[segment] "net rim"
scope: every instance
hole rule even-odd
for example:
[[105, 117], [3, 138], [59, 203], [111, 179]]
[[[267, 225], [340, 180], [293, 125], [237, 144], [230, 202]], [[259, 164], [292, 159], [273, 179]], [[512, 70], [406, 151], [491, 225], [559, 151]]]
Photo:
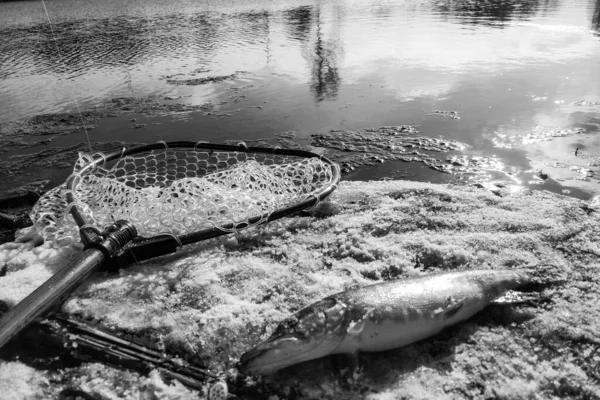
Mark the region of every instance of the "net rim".
[[[305, 158], [316, 158], [332, 167], [333, 177], [332, 182], [322, 188], [310, 193], [305, 199], [274, 211], [266, 215], [254, 216], [248, 220], [250, 226], [255, 222], [264, 223], [313, 207], [332, 193], [338, 186], [341, 179], [341, 172], [339, 166], [326, 157], [306, 150], [247, 146], [243, 141], [235, 145], [219, 144], [200, 141], [196, 142], [190, 141], [160, 141], [155, 143], [125, 148], [106, 154], [96, 153], [89, 157], [87, 162], [78, 171], [73, 173], [67, 178], [66, 185], [67, 191], [66, 195], [69, 212], [78, 226], [84, 243], [92, 239], [87, 237], [83, 228], [91, 226], [78, 202], [76, 194], [76, 188], [82, 176], [111, 161], [119, 160], [126, 156], [158, 150], [183, 149], [190, 149], [196, 151], [206, 150], [210, 153], [217, 151], [269, 154]], [[195, 232], [178, 235], [168, 235], [177, 239], [177, 245], [181, 246], [210, 238], [217, 237], [235, 230], [243, 229], [243, 227], [230, 226], [232, 227], [214, 227]], [[160, 238], [165, 234], [158, 234], [146, 239]]]

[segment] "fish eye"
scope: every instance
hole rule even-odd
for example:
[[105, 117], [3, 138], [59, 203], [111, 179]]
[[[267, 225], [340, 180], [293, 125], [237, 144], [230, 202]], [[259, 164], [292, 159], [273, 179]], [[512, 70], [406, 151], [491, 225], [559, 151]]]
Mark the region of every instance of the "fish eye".
[[294, 317], [290, 317], [282, 321], [277, 327], [269, 339], [273, 339], [284, 335], [293, 333], [298, 323], [298, 319]]

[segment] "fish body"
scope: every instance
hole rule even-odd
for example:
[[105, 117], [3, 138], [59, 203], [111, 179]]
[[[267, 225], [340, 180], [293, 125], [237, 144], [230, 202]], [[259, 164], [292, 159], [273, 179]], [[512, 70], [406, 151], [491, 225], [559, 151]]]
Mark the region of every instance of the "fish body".
[[524, 270], [476, 270], [441, 273], [376, 284], [335, 294], [310, 305], [282, 321], [270, 338], [242, 355], [239, 369], [243, 374], [265, 375], [294, 364], [332, 354], [382, 351], [404, 346], [436, 334], [445, 328], [471, 317], [507, 291], [519, 288], [535, 281], [535, 276]]

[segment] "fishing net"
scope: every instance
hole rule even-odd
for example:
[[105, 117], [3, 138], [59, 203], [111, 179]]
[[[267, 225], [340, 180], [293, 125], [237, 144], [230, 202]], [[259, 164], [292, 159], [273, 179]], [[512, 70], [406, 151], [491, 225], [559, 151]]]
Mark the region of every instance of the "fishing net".
[[[135, 226], [139, 235], [145, 237], [163, 234], [180, 235], [186, 233], [214, 229], [230, 232], [264, 223], [274, 211], [319, 194], [339, 181], [339, 167], [320, 157], [296, 156], [292, 154], [265, 153], [258, 151], [226, 151], [193, 147], [195, 148], [167, 148], [123, 156], [110, 165], [103, 154], [91, 155], [80, 153], [69, 181], [73, 185], [64, 184], [48, 192], [38, 200], [31, 212], [31, 219], [44, 240], [63, 246], [79, 241], [79, 226], [69, 211], [76, 205], [88, 225], [101, 228], [120, 220], [127, 220]], [[74, 201], [67, 200], [70, 192]]]

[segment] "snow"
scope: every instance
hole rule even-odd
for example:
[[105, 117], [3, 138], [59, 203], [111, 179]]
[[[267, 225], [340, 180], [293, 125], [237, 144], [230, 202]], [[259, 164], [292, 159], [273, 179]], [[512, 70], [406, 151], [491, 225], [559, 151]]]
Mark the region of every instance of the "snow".
[[[499, 196], [481, 189], [398, 181], [378, 182], [344, 182], [329, 200], [311, 211], [310, 215], [287, 218], [221, 238], [185, 247], [177, 253], [133, 265], [115, 274], [97, 273], [63, 305], [62, 312], [120, 335], [136, 335], [166, 351], [183, 351], [226, 376], [231, 391], [266, 398], [399, 398], [558, 398], [563, 397], [600, 398], [600, 292], [599, 268], [600, 217], [584, 201], [540, 191], [505, 191]], [[488, 308], [475, 317], [436, 336], [404, 348], [359, 356], [360, 374], [342, 374], [343, 368], [330, 357], [306, 362], [258, 380], [238, 376], [235, 364], [242, 353], [268, 337], [284, 317], [330, 294], [361, 285], [443, 270], [487, 268], [511, 268], [543, 262], [560, 265], [570, 277], [566, 284], [544, 291], [545, 303]], [[53, 398], [66, 387], [76, 387], [103, 398], [191, 398], [198, 393], [176, 382], [165, 382], [154, 372], [148, 376], [90, 361], [52, 371], [14, 360], [0, 362], [0, 389], [14, 398]], [[0, 300], [12, 306], [79, 253], [78, 247], [59, 251], [46, 244], [34, 248], [29, 243], [0, 245], [0, 263], [7, 265], [7, 275], [0, 278]]]

